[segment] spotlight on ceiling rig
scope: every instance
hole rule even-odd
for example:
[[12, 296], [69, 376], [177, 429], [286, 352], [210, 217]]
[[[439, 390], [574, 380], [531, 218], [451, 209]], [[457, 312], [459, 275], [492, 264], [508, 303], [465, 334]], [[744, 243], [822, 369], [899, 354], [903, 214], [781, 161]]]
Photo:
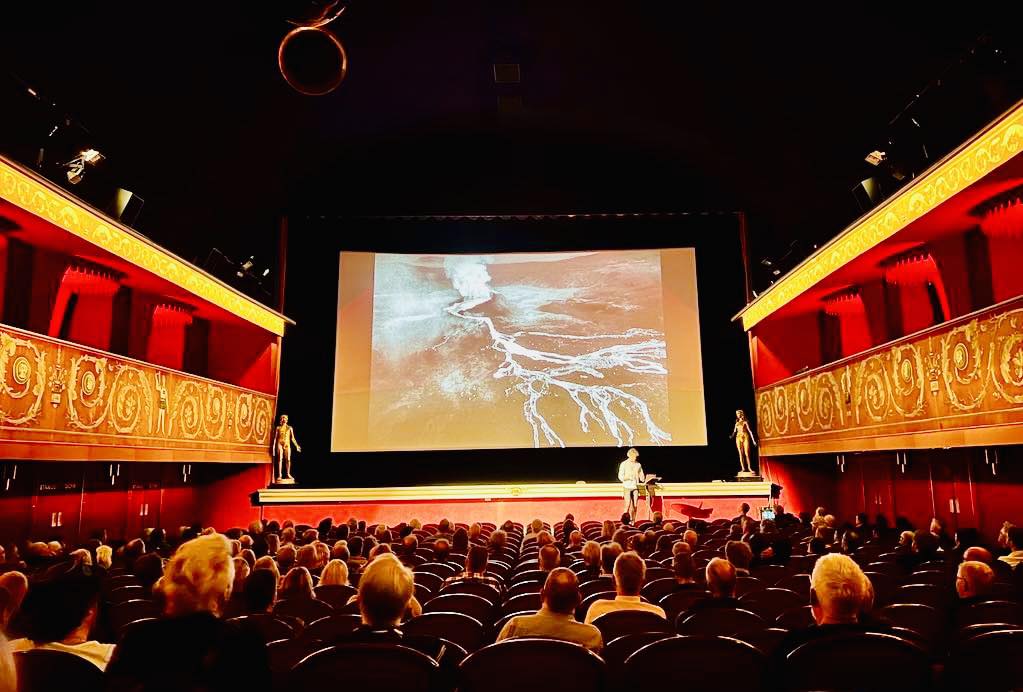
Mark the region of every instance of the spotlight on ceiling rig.
[[67, 178], [70, 184], [78, 184], [83, 179], [87, 166], [93, 166], [101, 162], [106, 157], [98, 151], [94, 149], [87, 149], [82, 151], [74, 158], [65, 164]]

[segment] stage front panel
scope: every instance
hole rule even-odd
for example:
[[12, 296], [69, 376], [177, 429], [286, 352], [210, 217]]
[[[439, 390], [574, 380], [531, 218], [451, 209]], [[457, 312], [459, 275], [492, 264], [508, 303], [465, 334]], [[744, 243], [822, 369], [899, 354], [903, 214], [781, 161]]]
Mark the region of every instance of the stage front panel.
[[269, 446], [275, 400], [272, 396], [171, 370], [0, 325], [0, 441], [7, 459], [118, 461], [223, 461], [270, 462]]

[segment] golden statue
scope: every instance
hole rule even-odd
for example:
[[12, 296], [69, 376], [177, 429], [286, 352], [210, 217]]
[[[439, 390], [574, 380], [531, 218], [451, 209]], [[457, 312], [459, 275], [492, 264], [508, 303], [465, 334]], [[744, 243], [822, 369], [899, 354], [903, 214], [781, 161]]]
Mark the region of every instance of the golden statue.
[[750, 452], [750, 444], [757, 447], [757, 443], [745, 413], [743, 410], [736, 410], [736, 422], [730, 437], [735, 439], [736, 446], [740, 460], [740, 475], [745, 475], [750, 476], [755, 475], [751, 467]]
[[291, 464], [292, 444], [297, 452], [301, 453], [301, 448], [296, 438], [294, 430], [288, 423], [288, 415], [280, 415], [279, 425], [275, 428], [273, 453], [274, 459], [274, 483], [282, 483], [293, 484], [295, 480], [290, 473]]

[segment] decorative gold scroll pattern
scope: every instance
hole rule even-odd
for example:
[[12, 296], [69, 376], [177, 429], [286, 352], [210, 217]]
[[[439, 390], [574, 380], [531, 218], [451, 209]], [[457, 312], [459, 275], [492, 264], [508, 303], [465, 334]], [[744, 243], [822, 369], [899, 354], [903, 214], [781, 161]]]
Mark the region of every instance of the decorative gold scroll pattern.
[[123, 228], [69, 197], [55, 191], [0, 157], [0, 197], [117, 256], [167, 280], [197, 296], [279, 336], [284, 334], [285, 319], [277, 313], [233, 290], [182, 260]]
[[4, 326], [0, 330], [0, 427], [40, 433], [47, 441], [70, 441], [94, 444], [153, 446], [182, 443], [189, 448], [214, 447], [218, 450], [269, 450], [271, 424], [275, 405], [273, 397], [72, 345]]
[[971, 318], [951, 323], [913, 339], [905, 340], [865, 354], [854, 360], [756, 391], [759, 437], [764, 442], [841, 439], [853, 432], [878, 435], [888, 429], [903, 432], [945, 431], [976, 426], [990, 420], [1011, 422], [1013, 414], [1023, 424], [1023, 300], [1017, 300]]
[[740, 313], [744, 329], [748, 330], [792, 300], [865, 252], [891, 237], [947, 200], [1023, 151], [1023, 105], [1021, 105], [964, 146], [959, 151], [924, 175], [891, 200], [857, 223], [850, 227], [763, 293]]

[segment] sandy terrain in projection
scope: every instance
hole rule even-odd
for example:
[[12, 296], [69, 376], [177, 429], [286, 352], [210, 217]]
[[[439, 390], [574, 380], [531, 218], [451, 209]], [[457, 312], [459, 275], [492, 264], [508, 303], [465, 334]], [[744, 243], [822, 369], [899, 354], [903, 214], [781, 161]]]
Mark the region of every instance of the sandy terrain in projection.
[[377, 255], [375, 265], [369, 427], [370, 447], [461, 448], [668, 444], [667, 362], [663, 321], [660, 254], [657, 250], [609, 253], [553, 253], [483, 256], [443, 256]]

